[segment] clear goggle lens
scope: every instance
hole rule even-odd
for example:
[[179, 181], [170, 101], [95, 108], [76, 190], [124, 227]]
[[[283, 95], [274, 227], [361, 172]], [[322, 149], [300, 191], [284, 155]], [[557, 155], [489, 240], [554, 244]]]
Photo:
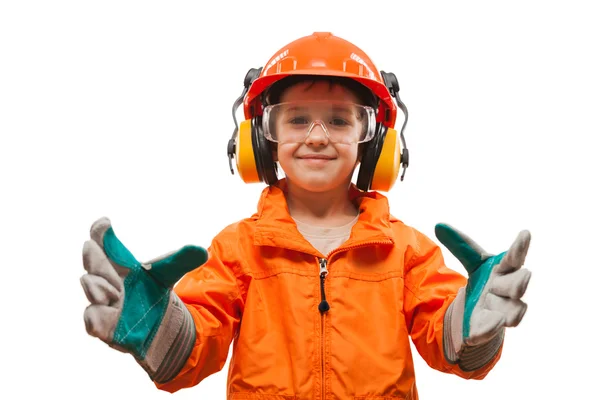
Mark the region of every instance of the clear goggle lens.
[[278, 143], [304, 143], [310, 135], [325, 134], [330, 142], [348, 144], [367, 142], [373, 138], [376, 124], [374, 108], [347, 102], [315, 101], [308, 101], [304, 102], [289, 102], [270, 105], [265, 108], [262, 121], [263, 127], [263, 133], [268, 140]]

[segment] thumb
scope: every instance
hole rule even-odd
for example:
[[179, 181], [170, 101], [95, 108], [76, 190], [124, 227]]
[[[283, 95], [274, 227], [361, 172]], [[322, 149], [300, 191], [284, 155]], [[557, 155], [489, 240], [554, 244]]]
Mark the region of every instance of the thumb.
[[447, 224], [440, 223], [435, 226], [435, 234], [438, 239], [462, 264], [470, 275], [491, 255], [485, 251], [469, 237], [458, 230]]
[[152, 276], [167, 287], [172, 287], [182, 276], [204, 264], [208, 258], [208, 251], [202, 247], [189, 245], [183, 247], [177, 251], [169, 253], [154, 260], [142, 264], [143, 268], [149, 271]]
[[140, 264], [128, 249], [123, 245], [114, 232], [110, 219], [106, 217], [103, 217], [94, 222], [90, 230], [90, 238], [99, 245], [104, 251], [109, 260], [115, 264], [132, 269], [136, 267]]

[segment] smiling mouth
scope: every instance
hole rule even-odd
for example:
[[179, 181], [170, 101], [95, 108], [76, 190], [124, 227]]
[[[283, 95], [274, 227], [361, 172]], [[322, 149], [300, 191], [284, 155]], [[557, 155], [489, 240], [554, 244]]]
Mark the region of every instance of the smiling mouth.
[[317, 155], [310, 155], [312, 156], [307, 156], [299, 157], [300, 159], [309, 160], [331, 160], [336, 159], [333, 157]]

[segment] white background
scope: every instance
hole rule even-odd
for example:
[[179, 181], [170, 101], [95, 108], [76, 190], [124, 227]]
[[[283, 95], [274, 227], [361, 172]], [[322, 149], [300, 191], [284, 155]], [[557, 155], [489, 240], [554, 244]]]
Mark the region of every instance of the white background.
[[[187, 243], [206, 245], [225, 225], [253, 214], [262, 185], [246, 185], [227, 168], [226, 145], [232, 131], [231, 107], [249, 67], [260, 67], [284, 44], [315, 31], [330, 31], [360, 46], [382, 70], [396, 72], [410, 116], [406, 133], [412, 161], [405, 180], [388, 193], [393, 214], [433, 238], [434, 224], [443, 220], [463, 230], [492, 253], [506, 250], [521, 229], [530, 229], [533, 242], [525, 265], [534, 272], [526, 297], [530, 309], [519, 327], [508, 330], [503, 358], [484, 381], [467, 381], [429, 369], [415, 352], [418, 386], [422, 399], [589, 398], [596, 391], [599, 368], [597, 288], [598, 273], [598, 149], [600, 93], [598, 46], [600, 27], [593, 2], [519, 1], [364, 1], [355, 3], [330, 1], [218, 3], [123, 1], [4, 1], [0, 7], [0, 194], [2, 308], [0, 398], [55, 397], [177, 399], [225, 399], [226, 371], [215, 374], [196, 386], [173, 395], [157, 390], [130, 356], [119, 353], [86, 334], [82, 317], [87, 301], [78, 281], [82, 274], [81, 249], [93, 221], [104, 215], [110, 217], [117, 234], [138, 259], [146, 260]], [[448, 265], [462, 273], [461, 265], [444, 249]]]

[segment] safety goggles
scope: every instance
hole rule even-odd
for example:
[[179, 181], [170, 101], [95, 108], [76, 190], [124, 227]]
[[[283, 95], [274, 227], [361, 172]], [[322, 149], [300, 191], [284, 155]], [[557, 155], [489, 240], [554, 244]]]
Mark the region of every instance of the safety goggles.
[[310, 135], [325, 134], [330, 142], [346, 144], [363, 143], [372, 139], [375, 133], [376, 121], [374, 108], [349, 102], [311, 101], [298, 101], [275, 104], [265, 107], [262, 120], [263, 135], [270, 141], [277, 143], [304, 143]]

